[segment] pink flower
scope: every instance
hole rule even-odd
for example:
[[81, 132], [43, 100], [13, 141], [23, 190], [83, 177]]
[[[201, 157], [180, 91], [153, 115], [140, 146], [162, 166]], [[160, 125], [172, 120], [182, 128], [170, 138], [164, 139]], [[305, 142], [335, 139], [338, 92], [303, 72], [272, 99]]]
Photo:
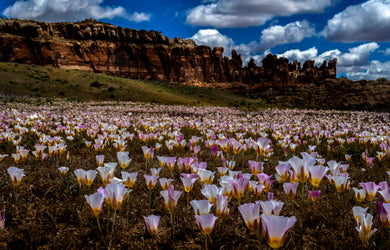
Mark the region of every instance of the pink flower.
[[228, 197], [224, 195], [217, 195], [216, 198], [216, 205], [215, 203], [216, 211], [216, 215], [218, 218], [222, 218], [227, 216], [229, 214], [228, 201]]
[[296, 195], [297, 191], [297, 186], [298, 188], [299, 183], [295, 182], [297, 183], [284, 183], [283, 186], [284, 191], [289, 199], [294, 199]]
[[119, 208], [123, 201], [126, 197], [129, 192], [123, 183], [108, 183], [104, 190], [104, 194], [107, 199], [108, 197], [108, 200], [111, 206], [114, 210], [117, 210]]
[[192, 200], [190, 203], [194, 210], [196, 216], [197, 215], [202, 215], [209, 214], [210, 210], [213, 205], [211, 204], [209, 200]]
[[241, 199], [243, 197], [245, 189], [246, 189], [249, 184], [249, 179], [242, 177], [240, 178], [235, 179], [231, 180], [228, 180], [229, 185], [230, 184], [232, 191], [233, 196], [237, 199]]
[[172, 211], [176, 208], [177, 202], [180, 197], [182, 193], [182, 191], [175, 191], [173, 185], [170, 185], [168, 189], [169, 190], [164, 190], [160, 192], [164, 199], [166, 207], [169, 210], [167, 211]]
[[155, 235], [157, 233], [160, 219], [160, 217], [161, 216], [151, 215], [147, 217], [145, 216], [142, 217], [144, 218], [147, 228], [147, 229], [150, 235]]
[[159, 177], [160, 176], [154, 175], [144, 175], [144, 177], [146, 181], [147, 188], [148, 190], [152, 190], [154, 189], [156, 184]]
[[207, 214], [205, 215], [196, 215], [195, 217], [198, 225], [202, 234], [207, 236], [207, 235], [211, 234], [214, 228], [215, 223], [217, 219], [217, 217], [212, 214]]
[[310, 191], [309, 189], [308, 193], [311, 198], [312, 201], [316, 201], [317, 199], [320, 195], [321, 191], [320, 190], [316, 190]]
[[263, 214], [261, 216], [263, 231], [265, 233], [267, 242], [269, 246], [275, 249], [278, 248], [282, 247], [286, 237], [289, 229], [293, 226], [296, 221], [296, 217], [288, 217], [272, 215], [267, 216]]
[[381, 186], [377, 185], [373, 182], [368, 182], [366, 183], [363, 182], [359, 183], [361, 187], [363, 187], [366, 192], [366, 198], [368, 201], [372, 201], [374, 199], [377, 192], [380, 187]]
[[260, 162], [249, 160], [248, 161], [249, 167], [253, 175], [256, 175], [262, 172], [263, 170], [263, 168], [264, 162]]
[[97, 216], [101, 213], [103, 205], [104, 199], [104, 195], [101, 193], [97, 192], [89, 196], [85, 194], [85, 198], [90, 208], [91, 214], [95, 216]]
[[238, 208], [245, 222], [245, 223], [249, 230], [254, 232], [257, 230], [258, 230], [260, 223], [260, 206], [257, 202], [257, 204], [253, 203], [245, 203], [247, 204], [240, 205]]
[[20, 169], [16, 167], [9, 167], [7, 170], [10, 177], [14, 186], [19, 186], [21, 183], [21, 179], [25, 176], [24, 171], [23, 169]]

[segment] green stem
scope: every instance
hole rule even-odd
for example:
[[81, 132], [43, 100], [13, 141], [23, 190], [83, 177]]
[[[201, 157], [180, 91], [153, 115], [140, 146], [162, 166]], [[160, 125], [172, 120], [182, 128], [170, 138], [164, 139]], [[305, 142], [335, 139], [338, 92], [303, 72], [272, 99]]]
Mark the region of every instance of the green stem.
[[172, 243], [172, 247], [174, 250], [175, 246], [174, 235], [174, 231], [173, 216], [173, 211], [170, 211], [170, 217], [171, 227], [172, 231], [171, 229]]
[[101, 240], [102, 238], [103, 242], [107, 248], [107, 245], [104, 239], [104, 235], [103, 235], [99, 220], [98, 216], [96, 216], [97, 223], [99, 231], [101, 235]]
[[187, 207], [189, 204], [189, 192], [187, 192]]
[[238, 198], [238, 206], [240, 206], [241, 202], [241, 198]]
[[116, 216], [116, 211], [118, 210], [114, 210], [113, 221], [111, 232], [109, 245], [108, 246], [108, 250], [112, 249], [111, 248], [112, 239], [113, 235], [115, 222]]
[[208, 249], [207, 246], [207, 235], [205, 235], [205, 249], [207, 250]]
[[151, 210], [152, 206], [152, 190], [149, 190], [149, 207]]
[[96, 216], [97, 223], [99, 231], [101, 233], [102, 237], [103, 235], [100, 224], [98, 216]]

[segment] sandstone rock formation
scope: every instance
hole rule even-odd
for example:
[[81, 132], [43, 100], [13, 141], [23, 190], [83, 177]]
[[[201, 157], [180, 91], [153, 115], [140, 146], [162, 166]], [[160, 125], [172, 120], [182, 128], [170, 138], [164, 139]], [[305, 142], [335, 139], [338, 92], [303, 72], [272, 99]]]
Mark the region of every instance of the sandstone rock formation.
[[294, 64], [289, 64], [287, 59], [269, 55], [264, 59], [262, 67], [256, 66], [252, 60], [248, 67], [243, 68], [241, 56], [234, 50], [230, 59], [223, 56], [224, 48], [216, 48], [212, 49], [208, 46], [198, 46], [191, 40], [186, 40], [179, 38], [170, 39], [159, 32], [129, 29], [91, 20], [74, 23], [49, 23], [11, 19], [0, 19], [0, 60], [9, 62], [28, 63], [40, 65], [52, 65], [56, 67], [81, 70], [137, 79], [148, 79], [160, 81], [192, 83], [192, 84], [222, 82], [228, 83], [243, 82], [247, 84], [260, 83], [277, 87], [282, 87], [300, 82], [310, 83], [330, 78], [335, 78], [336, 70], [336, 63], [325, 64], [319, 68], [315, 67], [313, 62], [306, 62], [302, 68]]
[[75, 23], [49, 23], [0, 18], [0, 61], [42, 65], [51, 65], [55, 67], [101, 73], [130, 78], [183, 83], [205, 86], [238, 92], [255, 97], [264, 98], [273, 103], [291, 104], [293, 106], [320, 108], [340, 108], [347, 109], [385, 107], [390, 106], [390, 83], [386, 81], [378, 82], [370, 82], [364, 81], [354, 82], [347, 79], [336, 79], [336, 59], [324, 63], [319, 67], [315, 66], [314, 61], [310, 60], [301, 65], [298, 61], [290, 62], [285, 58], [278, 58], [274, 55], [269, 54], [263, 60], [261, 66], [257, 66], [253, 59], [243, 68], [241, 55], [233, 50], [230, 58], [222, 56], [224, 49], [219, 47], [212, 49], [208, 46], [197, 46], [191, 39], [169, 38], [156, 31], [135, 30], [116, 26], [92, 20], [87, 20]]

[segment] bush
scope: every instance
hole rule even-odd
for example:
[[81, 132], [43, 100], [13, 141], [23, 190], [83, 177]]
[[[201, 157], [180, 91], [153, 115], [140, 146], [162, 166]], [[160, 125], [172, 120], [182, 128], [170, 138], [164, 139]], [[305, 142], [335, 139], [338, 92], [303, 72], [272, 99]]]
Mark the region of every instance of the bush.
[[97, 80], [93, 81], [90, 85], [90, 87], [100, 88], [99, 87], [103, 85]]

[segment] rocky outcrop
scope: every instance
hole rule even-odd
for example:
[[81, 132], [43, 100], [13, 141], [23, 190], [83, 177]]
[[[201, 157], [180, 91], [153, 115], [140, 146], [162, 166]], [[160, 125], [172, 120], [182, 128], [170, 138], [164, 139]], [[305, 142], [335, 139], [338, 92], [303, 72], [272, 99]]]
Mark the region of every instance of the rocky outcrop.
[[312, 60], [306, 61], [302, 65], [296, 61], [290, 62], [285, 58], [279, 58], [274, 55], [267, 55], [259, 67], [253, 59], [243, 68], [241, 55], [233, 50], [230, 58], [223, 56], [224, 49], [219, 47], [212, 49], [207, 46], [197, 46], [191, 39], [169, 38], [156, 31], [135, 30], [116, 26], [92, 20], [87, 20], [75, 23], [49, 23], [0, 18], [0, 61], [42, 65], [51, 65], [55, 67], [101, 73], [130, 78], [184, 83], [223, 89], [265, 99], [275, 104], [280, 103], [286, 105], [317, 108], [365, 109], [390, 106], [390, 82], [383, 79], [375, 82], [363, 81], [354, 82], [347, 79], [336, 79], [336, 58], [317, 67]]
[[328, 79], [315, 83], [307, 83], [309, 84], [300, 83], [282, 88], [275, 88], [271, 86], [265, 87], [261, 87], [257, 85], [253, 85], [248, 89], [242, 89], [237, 91], [237, 93], [245, 93], [254, 98], [260, 98], [265, 100], [269, 103], [290, 107], [313, 108], [331, 109], [352, 110], [382, 110], [389, 111], [390, 103], [390, 81], [383, 79], [379, 79], [375, 81], [359, 80], [361, 81], [353, 81], [346, 78], [339, 78], [337, 79]]
[[159, 32], [124, 28], [92, 20], [87, 20], [75, 23], [49, 23], [11, 19], [0, 19], [0, 61], [26, 63], [41, 65], [51, 65], [55, 67], [80, 70], [137, 79], [148, 79], [160, 81], [179, 82], [193, 84], [216, 83], [244, 83], [248, 85], [258, 84], [262, 87], [272, 86], [276, 88], [281, 88], [299, 83], [311, 83], [330, 78], [334, 79], [336, 75], [336, 61], [325, 63], [320, 67], [315, 67], [313, 61], [304, 62], [302, 69], [297, 62], [289, 63], [287, 59], [269, 55], [263, 60], [263, 66], [257, 66], [253, 60], [243, 69], [241, 56], [236, 51], [232, 51], [231, 59], [223, 56], [224, 48], [216, 48], [212, 49], [208, 46], [198, 46], [191, 40], [178, 38], [170, 39]]

